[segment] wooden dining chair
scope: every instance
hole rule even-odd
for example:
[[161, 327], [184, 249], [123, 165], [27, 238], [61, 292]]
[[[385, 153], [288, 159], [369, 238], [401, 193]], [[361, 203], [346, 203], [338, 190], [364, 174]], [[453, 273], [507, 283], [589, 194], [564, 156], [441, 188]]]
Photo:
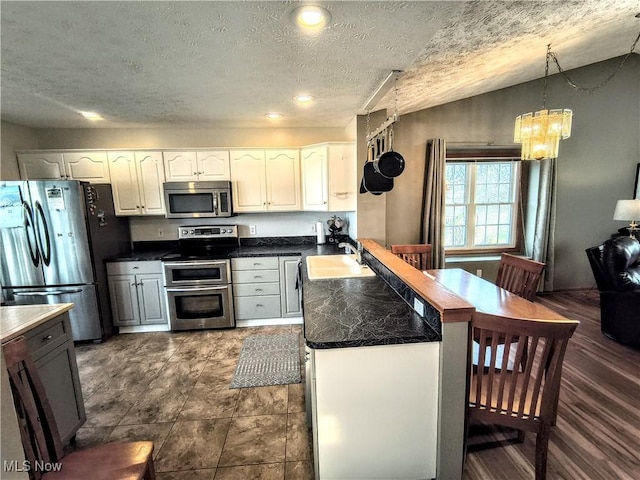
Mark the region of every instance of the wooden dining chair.
[[545, 267], [543, 263], [506, 253], [502, 253], [495, 284], [530, 301], [534, 301], [540, 278]]
[[[54, 416], [35, 365], [28, 352], [25, 338], [20, 336], [2, 346], [14, 400], [26, 460], [31, 467], [30, 478], [37, 480], [155, 480], [155, 471], [152, 457], [154, 446], [152, 441], [145, 441], [107, 444], [84, 450], [76, 450], [65, 456]], [[57, 471], [43, 471], [38, 465]]]
[[[524, 441], [525, 432], [536, 433], [535, 480], [545, 480], [550, 427], [555, 423], [558, 402], [563, 360], [568, 342], [579, 322], [571, 320], [561, 321], [547, 321], [502, 317], [476, 311], [473, 315], [470, 331], [471, 339], [479, 343], [479, 361], [475, 366], [470, 359], [469, 372], [469, 399], [467, 411], [467, 426], [478, 423], [506, 426], [518, 430], [518, 441]], [[522, 363], [526, 345], [528, 350], [522, 370], [508, 367], [509, 362], [515, 365]], [[490, 355], [497, 351], [500, 344], [504, 346], [503, 355]], [[486, 365], [482, 369], [477, 365]]]
[[427, 270], [432, 268], [432, 244], [404, 244], [402, 245], [391, 245], [391, 251], [397, 256], [419, 270]]

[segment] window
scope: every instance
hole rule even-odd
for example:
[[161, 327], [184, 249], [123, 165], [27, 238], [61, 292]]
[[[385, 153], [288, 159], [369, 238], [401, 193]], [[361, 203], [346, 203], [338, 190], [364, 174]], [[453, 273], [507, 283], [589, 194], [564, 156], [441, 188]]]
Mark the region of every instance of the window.
[[480, 249], [511, 248], [516, 246], [518, 218], [517, 211], [517, 191], [520, 179], [519, 163], [512, 161], [483, 161], [479, 162], [446, 162], [445, 235], [444, 246], [449, 249]]

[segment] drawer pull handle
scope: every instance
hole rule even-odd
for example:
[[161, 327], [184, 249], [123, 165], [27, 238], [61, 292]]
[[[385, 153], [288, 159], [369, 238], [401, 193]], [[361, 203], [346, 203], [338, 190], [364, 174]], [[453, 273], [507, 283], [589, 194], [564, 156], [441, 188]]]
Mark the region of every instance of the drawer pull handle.
[[260, 288], [256, 288], [255, 290], [256, 292], [260, 292], [264, 290]]
[[48, 341], [52, 339], [53, 337], [54, 336], [50, 334], [42, 338], [43, 341]]
[[256, 304], [256, 307], [263, 307], [263, 304]]

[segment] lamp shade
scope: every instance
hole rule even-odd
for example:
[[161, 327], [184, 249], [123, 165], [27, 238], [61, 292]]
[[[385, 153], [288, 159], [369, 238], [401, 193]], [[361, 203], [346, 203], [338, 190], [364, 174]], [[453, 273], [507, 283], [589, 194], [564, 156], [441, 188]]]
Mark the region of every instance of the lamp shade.
[[616, 220], [629, 221], [640, 220], [640, 198], [635, 200], [618, 200], [616, 206], [614, 213], [613, 219]]

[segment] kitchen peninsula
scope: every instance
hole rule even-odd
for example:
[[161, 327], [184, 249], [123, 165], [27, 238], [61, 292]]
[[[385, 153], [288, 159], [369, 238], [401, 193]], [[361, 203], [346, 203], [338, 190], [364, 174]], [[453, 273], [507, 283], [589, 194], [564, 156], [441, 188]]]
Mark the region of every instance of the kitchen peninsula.
[[362, 240], [364, 261], [376, 272], [376, 277], [311, 280], [303, 266], [304, 331], [307, 350], [307, 399], [313, 430], [316, 478], [421, 478], [460, 479], [462, 475], [466, 392], [466, 371], [468, 327], [474, 308], [468, 303], [371, 240]]

